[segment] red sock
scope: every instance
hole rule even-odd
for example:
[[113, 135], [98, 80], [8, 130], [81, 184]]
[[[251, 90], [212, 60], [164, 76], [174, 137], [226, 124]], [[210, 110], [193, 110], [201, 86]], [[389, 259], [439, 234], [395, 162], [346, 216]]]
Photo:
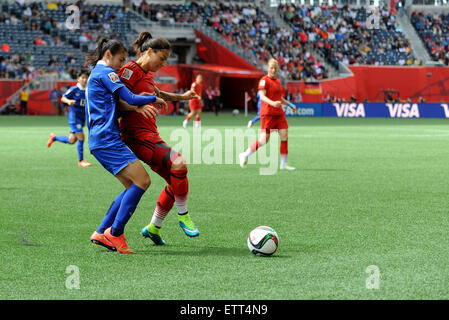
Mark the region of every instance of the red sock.
[[259, 147], [259, 142], [258, 140], [254, 142], [250, 147], [250, 151], [253, 152], [257, 151]]
[[280, 154], [283, 155], [287, 155], [288, 153], [288, 141], [281, 141], [280, 146]]
[[175, 201], [173, 191], [171, 186], [167, 185], [162, 191], [159, 196], [157, 202], [157, 207], [161, 208], [162, 210], [167, 212], [170, 211], [173, 206]]
[[187, 169], [185, 170], [171, 170], [171, 178], [170, 176], [171, 186], [173, 191], [173, 195], [176, 197], [185, 198], [187, 197], [189, 187], [187, 175], [188, 170]]
[[162, 223], [169, 212], [172, 208], [174, 204], [175, 201], [173, 193], [170, 185], [167, 185], [162, 191], [159, 196], [158, 199], [156, 207], [151, 222], [157, 226], [157, 227], [161, 227]]
[[171, 184], [174, 196], [175, 201], [178, 211], [178, 213], [182, 214], [187, 212], [187, 199], [189, 186], [188, 182], [187, 173], [188, 169], [184, 170], [171, 170]]
[[200, 117], [198, 116], [197, 115], [195, 121], [200, 121]]
[[190, 115], [187, 115], [186, 120], [189, 121], [190, 121], [191, 117]]

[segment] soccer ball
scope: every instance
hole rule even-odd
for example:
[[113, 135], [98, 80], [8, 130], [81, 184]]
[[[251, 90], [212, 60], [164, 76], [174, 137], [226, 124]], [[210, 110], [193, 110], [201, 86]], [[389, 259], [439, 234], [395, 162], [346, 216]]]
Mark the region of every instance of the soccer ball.
[[249, 235], [247, 242], [249, 250], [254, 254], [264, 256], [269, 256], [275, 253], [278, 248], [279, 240], [278, 235], [275, 230], [270, 227], [266, 226], [259, 226], [252, 230]]
[[234, 109], [232, 112], [234, 116], [237, 116], [239, 114], [239, 110], [238, 109]]

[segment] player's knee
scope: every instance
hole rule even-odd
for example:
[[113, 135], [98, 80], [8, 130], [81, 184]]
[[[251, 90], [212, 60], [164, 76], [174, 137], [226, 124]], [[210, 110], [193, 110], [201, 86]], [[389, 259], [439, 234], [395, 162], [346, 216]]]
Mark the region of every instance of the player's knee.
[[73, 144], [78, 140], [76, 136], [70, 136], [69, 139], [69, 144]]
[[139, 185], [142, 189], [146, 190], [150, 187], [151, 183], [151, 181], [150, 177], [146, 172], [146, 174], [141, 176], [139, 180]]
[[183, 156], [179, 155], [172, 163], [171, 168], [171, 170], [187, 170], [187, 165], [186, 160]]

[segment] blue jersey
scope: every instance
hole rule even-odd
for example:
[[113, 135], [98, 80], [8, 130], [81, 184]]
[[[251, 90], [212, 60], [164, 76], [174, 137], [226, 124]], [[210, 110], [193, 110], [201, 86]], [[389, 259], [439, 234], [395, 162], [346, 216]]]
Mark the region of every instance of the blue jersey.
[[84, 110], [85, 106], [85, 89], [81, 89], [79, 85], [77, 83], [77, 85], [70, 88], [64, 93], [63, 97], [64, 97], [71, 100], [75, 100], [77, 102], [71, 107], [73, 107]]
[[114, 93], [124, 85], [120, 80], [116, 72], [100, 60], [92, 71], [87, 84], [86, 95], [86, 110], [87, 124], [89, 131], [89, 149], [92, 150], [112, 147], [122, 143], [120, 135], [118, 120], [118, 111], [116, 108], [116, 99]]
[[260, 115], [260, 112], [262, 101], [261, 102], [259, 91], [257, 94], [258, 103], [257, 104], [258, 110], [257, 114]]

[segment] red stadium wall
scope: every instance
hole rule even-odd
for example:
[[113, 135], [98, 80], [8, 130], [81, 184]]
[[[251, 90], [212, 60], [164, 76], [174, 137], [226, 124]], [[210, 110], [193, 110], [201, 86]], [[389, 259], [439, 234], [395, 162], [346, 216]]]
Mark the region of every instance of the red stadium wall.
[[[449, 101], [449, 67], [383, 67], [361, 66], [354, 66], [350, 68], [354, 75], [340, 79], [321, 81], [321, 90], [323, 94], [327, 92], [331, 95], [348, 100], [353, 94], [358, 101], [364, 101], [366, 97], [371, 102], [384, 102], [384, 94], [383, 90], [392, 90], [397, 91], [401, 99], [404, 101], [410, 98], [413, 102], [417, 102], [419, 97], [423, 98], [428, 102], [432, 102]], [[305, 94], [305, 84], [302, 82], [288, 82], [287, 87], [293, 95], [298, 88], [302, 94], [304, 102], [319, 102], [322, 98], [322, 93], [315, 96]]]
[[209, 64], [213, 64], [232, 67], [245, 69], [258, 71], [258, 69], [248, 62], [239, 56], [203, 34], [197, 30], [195, 30], [197, 55], [203, 60]]
[[357, 98], [361, 101], [367, 97], [371, 101], [383, 101], [383, 95], [382, 90], [397, 90], [400, 96], [403, 101], [409, 98], [414, 102], [418, 100], [419, 97], [423, 97], [427, 102], [440, 102], [440, 100], [449, 101], [449, 67], [378, 67], [358, 66], [356, 67], [350, 67], [357, 81]]
[[0, 81], [0, 107], [6, 102], [7, 98], [8, 98], [20, 89], [22, 85], [22, 81], [16, 80], [4, 80]]

